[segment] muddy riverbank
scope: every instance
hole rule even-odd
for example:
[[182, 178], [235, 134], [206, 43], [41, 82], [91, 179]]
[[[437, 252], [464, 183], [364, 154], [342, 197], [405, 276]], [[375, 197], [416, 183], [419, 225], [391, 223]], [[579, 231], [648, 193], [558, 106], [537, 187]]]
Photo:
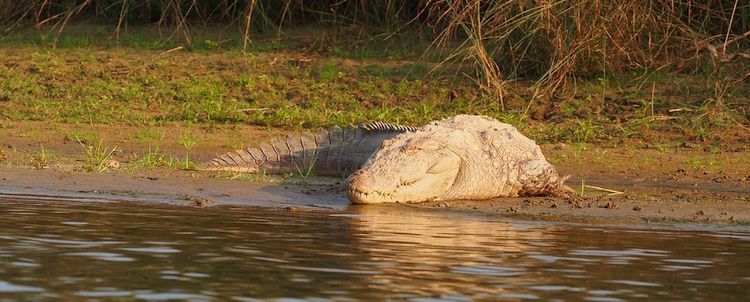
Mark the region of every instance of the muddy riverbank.
[[[289, 180], [279, 183], [221, 179], [212, 178], [204, 172], [155, 170], [136, 174], [119, 173], [94, 174], [50, 169], [36, 170], [2, 167], [0, 171], [0, 195], [31, 195], [58, 199], [136, 201], [200, 207], [228, 205], [262, 206], [288, 209], [292, 211], [321, 210], [344, 211], [363, 206], [350, 206], [342, 190], [342, 181], [338, 179], [320, 178], [309, 179], [305, 181]], [[673, 182], [642, 182], [618, 179], [588, 179], [589, 183], [623, 190], [624, 194], [608, 195], [603, 192], [584, 192], [584, 196], [569, 198], [501, 198], [483, 201], [457, 201], [402, 205], [389, 205], [395, 207], [433, 208], [440, 211], [458, 211], [523, 219], [614, 224], [691, 224], [729, 225], [743, 227], [750, 225], [750, 191], [747, 187], [695, 182], [689, 185]]]
[[[178, 143], [155, 145], [147, 140], [127, 139], [132, 131], [126, 127], [97, 126], [99, 132], [109, 139], [101, 149], [116, 149], [106, 160], [110, 162], [100, 173], [86, 169], [90, 164], [85, 151], [92, 146], [51, 131], [43, 131], [36, 135], [9, 135], [4, 138], [0, 178], [0, 194], [67, 196], [113, 200], [134, 200], [202, 207], [228, 204], [269, 206], [297, 210], [346, 210], [349, 206], [342, 190], [343, 178], [331, 178], [212, 173], [195, 170], [196, 164], [232, 148], [227, 143], [235, 132], [241, 132], [248, 141], [264, 141], [281, 131], [247, 126], [213, 130], [209, 133], [199, 129], [189, 130], [202, 142], [190, 150], [187, 169], [180, 167], [186, 149]], [[593, 145], [543, 144], [546, 157], [556, 165], [561, 173], [572, 175], [568, 183], [579, 195], [571, 198], [502, 198], [485, 201], [455, 201], [393, 206], [437, 208], [442, 211], [463, 211], [486, 215], [497, 215], [526, 219], [628, 224], [635, 223], [679, 224], [690, 223], [744, 227], [750, 225], [750, 152], [711, 152], [685, 148], [664, 150], [636, 148], [604, 148]], [[159, 164], [149, 165], [143, 160], [149, 156], [173, 157], [173, 165]], [[163, 136], [188, 131], [178, 127], [160, 129]], [[57, 127], [59, 133], [71, 133], [76, 126], [64, 125]], [[34, 127], [35, 122], [26, 122], [22, 127]]]

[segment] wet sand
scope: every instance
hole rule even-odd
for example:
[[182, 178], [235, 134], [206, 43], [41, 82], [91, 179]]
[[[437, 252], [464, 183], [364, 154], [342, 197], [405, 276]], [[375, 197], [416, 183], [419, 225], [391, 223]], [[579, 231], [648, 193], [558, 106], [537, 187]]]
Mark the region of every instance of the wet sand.
[[[129, 174], [120, 172], [100, 174], [69, 172], [51, 169], [37, 170], [4, 167], [0, 169], [0, 195], [17, 195], [91, 201], [127, 201], [148, 202], [200, 207], [226, 205], [261, 206], [283, 208], [294, 211], [317, 210], [347, 211], [366, 206], [351, 206], [344, 196], [341, 179], [319, 178], [309, 179], [305, 182], [290, 180], [283, 183], [272, 183], [208, 178], [207, 172], [153, 170], [146, 173]], [[390, 207], [428, 208], [440, 211], [457, 211], [522, 219], [611, 224], [649, 224], [668, 225], [672, 224], [719, 225], [750, 228], [750, 190], [746, 187], [732, 186], [710, 183], [693, 184], [640, 182], [611, 179], [587, 179], [588, 183], [619, 189], [627, 193], [609, 196], [604, 192], [584, 192], [584, 197], [563, 198], [527, 197], [472, 201], [431, 202], [421, 204], [385, 205]]]

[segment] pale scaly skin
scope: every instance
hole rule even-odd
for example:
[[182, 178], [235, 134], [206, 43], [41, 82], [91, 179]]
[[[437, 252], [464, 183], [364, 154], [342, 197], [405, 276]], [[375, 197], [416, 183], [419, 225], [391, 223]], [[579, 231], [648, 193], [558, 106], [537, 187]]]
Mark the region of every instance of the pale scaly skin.
[[202, 165], [202, 170], [246, 172], [254, 173], [262, 170], [273, 173], [308, 173], [321, 176], [347, 176], [362, 166], [367, 160], [381, 145], [383, 141], [408, 131], [416, 131], [416, 127], [404, 126], [377, 122], [356, 126], [349, 126], [342, 129], [335, 126], [329, 129], [319, 129], [314, 133], [305, 133], [295, 136], [289, 136], [284, 139], [276, 139], [269, 143], [260, 144], [257, 148], [251, 147], [228, 152], [213, 159]]
[[481, 200], [499, 197], [534, 196], [538, 195], [563, 196], [570, 194], [572, 190], [563, 184], [566, 177], [560, 177], [553, 166], [546, 160], [537, 144], [521, 134], [512, 126], [484, 116], [459, 115], [454, 117], [429, 123], [415, 132], [406, 132], [384, 141], [381, 147], [356, 171], [347, 180], [347, 196], [353, 203], [364, 204], [396, 202], [411, 203], [430, 201], [465, 200]]

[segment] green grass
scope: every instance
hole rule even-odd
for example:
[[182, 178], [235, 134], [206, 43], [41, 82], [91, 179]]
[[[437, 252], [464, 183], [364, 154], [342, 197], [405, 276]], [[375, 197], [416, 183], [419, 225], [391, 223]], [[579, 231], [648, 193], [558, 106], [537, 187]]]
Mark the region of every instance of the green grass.
[[160, 142], [164, 140], [165, 133], [162, 130], [161, 132], [151, 128], [147, 128], [142, 130], [141, 130], [136, 133], [133, 138], [139, 142], [143, 144], [149, 142]]
[[189, 152], [197, 143], [196, 139], [189, 129], [180, 136], [179, 143], [184, 147], [185, 151], [185, 156], [181, 163], [183, 169], [190, 169], [195, 166], [190, 160]]
[[[354, 43], [343, 36], [322, 36], [310, 41], [290, 36], [256, 41], [248, 54], [240, 53], [236, 41], [210, 36], [194, 36], [193, 46], [169, 52], [164, 51], [183, 45], [172, 42], [155, 42], [154, 37], [133, 30], [118, 44], [105, 38], [111, 28], [93, 26], [63, 34], [57, 48], [50, 48], [49, 38], [38, 32], [14, 33], [0, 38], [8, 64], [0, 64], [0, 120], [37, 120], [77, 124], [129, 124], [146, 128], [131, 136], [137, 142], [158, 145], [165, 135], [149, 129], [155, 126], [187, 123], [201, 126], [245, 124], [296, 129], [322, 127], [367, 121], [381, 121], [412, 125], [463, 113], [488, 115], [516, 126], [522, 133], [542, 143], [561, 142], [618, 145], [620, 139], [646, 141], [655, 145], [677, 146], [676, 139], [718, 147], [748, 138], [747, 132], [732, 136], [722, 134], [737, 128], [737, 123], [750, 124], [747, 113], [741, 110], [749, 98], [750, 88], [738, 86], [721, 93], [721, 102], [717, 101], [713, 87], [701, 75], [679, 74], [662, 71], [647, 71], [636, 74], [618, 74], [576, 79], [575, 89], [565, 93], [549, 112], [538, 114], [529, 105], [533, 92], [528, 81], [509, 83], [504, 113], [496, 96], [483, 93], [463, 68], [433, 70], [437, 64], [418, 60], [421, 41], [399, 48], [399, 44], [375, 39]], [[310, 55], [307, 48], [326, 41], [333, 43], [330, 51]], [[95, 142], [90, 133], [72, 133], [69, 137], [79, 137], [85, 142]], [[189, 163], [189, 148], [185, 146], [184, 160]], [[671, 117], [667, 120], [655, 119], [653, 114]], [[395, 40], [408, 41], [408, 37], [393, 36]], [[25, 135], [40, 135], [32, 129]], [[652, 97], [652, 83], [658, 89]], [[684, 111], [668, 112], [675, 107]]]
[[136, 163], [135, 167], [150, 168], [164, 167], [171, 168], [178, 166], [179, 160], [170, 154], [166, 154], [159, 149], [158, 147], [153, 149], [149, 147], [148, 151], [140, 157]]
[[416, 80], [424, 78], [430, 70], [425, 64], [409, 63], [396, 66], [387, 66], [382, 64], [374, 63], [361, 66], [358, 70], [358, 74], [362, 76], [369, 76], [381, 78], [391, 77], [412, 80]]
[[714, 155], [708, 154], [710, 155], [699, 156], [693, 157], [687, 160], [685, 164], [694, 170], [703, 171], [719, 172], [723, 170], [723, 163], [717, 160]]
[[198, 164], [190, 160], [187, 150], [183, 158], [174, 154], [163, 151], [160, 147], [148, 147], [147, 151], [139, 155], [135, 154], [134, 159], [127, 165], [126, 169], [130, 171], [136, 171], [140, 169], [153, 169], [157, 168], [180, 169], [194, 169]]
[[302, 180], [304, 182], [305, 182], [311, 177], [315, 176], [315, 171], [314, 171], [316, 160], [317, 162], [318, 156], [317, 154], [314, 150], [313, 153], [309, 156], [313, 159], [309, 161], [306, 166], [299, 166], [295, 161], [294, 164], [296, 172], [295, 176], [299, 176]]
[[115, 169], [119, 168], [119, 163], [113, 159], [113, 155], [118, 151], [118, 146], [110, 147], [103, 144], [103, 140], [98, 136], [96, 136], [93, 142], [87, 142], [77, 136], [76, 139], [82, 147], [82, 152], [84, 160], [84, 164], [81, 168], [82, 170], [87, 172], [102, 173], [110, 169]]
[[96, 132], [91, 130], [82, 130], [78, 129], [74, 130], [67, 134], [67, 137], [70, 139], [78, 142], [85, 145], [90, 145], [101, 141], [100, 135]]
[[[69, 24], [63, 32], [58, 35], [56, 31], [39, 30], [21, 27], [0, 35], [0, 45], [7, 47], [26, 47], [31, 46], [45, 49], [129, 48], [127, 49], [165, 51], [177, 49], [194, 53], [203, 53], [219, 51], [227, 51], [240, 52], [243, 48], [241, 33], [224, 28], [194, 27], [191, 34], [192, 38], [190, 43], [179, 35], [167, 40], [163, 31], [147, 26], [135, 26], [128, 30], [122, 32], [119, 41], [115, 37], [113, 26], [90, 24]], [[432, 61], [438, 61], [442, 58], [440, 51], [429, 49], [431, 34], [410, 32], [397, 33], [386, 36], [363, 32], [362, 29], [333, 29], [322, 27], [318, 28], [290, 28], [281, 33], [277, 32], [256, 35], [246, 51], [250, 53], [274, 52], [305, 49], [318, 51], [332, 57], [366, 60], [380, 59], [393, 60], [412, 60], [423, 58]]]
[[209, 177], [211, 178], [227, 180], [233, 180], [253, 182], [282, 182], [283, 178], [261, 171], [258, 173], [251, 173], [229, 172], [222, 172], [212, 173]]
[[30, 166], [34, 169], [42, 169], [47, 168], [50, 163], [55, 160], [59, 156], [57, 154], [46, 149], [44, 145], [40, 145], [39, 150], [31, 153], [28, 157]]
[[170, 153], [166, 153], [158, 147], [154, 148], [149, 147], [147, 152], [143, 154], [129, 166], [129, 169], [134, 170], [141, 168], [150, 169], [159, 168], [182, 169], [187, 169], [196, 165], [186, 157], [182, 159]]

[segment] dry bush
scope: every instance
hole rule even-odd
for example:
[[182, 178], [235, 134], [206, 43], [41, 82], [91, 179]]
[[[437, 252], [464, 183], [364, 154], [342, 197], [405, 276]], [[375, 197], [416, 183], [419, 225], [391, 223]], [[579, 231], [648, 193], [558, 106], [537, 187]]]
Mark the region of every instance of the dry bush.
[[610, 73], [639, 69], [658, 69], [670, 66], [685, 68], [706, 62], [706, 57], [715, 64], [748, 55], [740, 51], [749, 45], [750, 19], [750, 2], [737, 0], [502, 0], [491, 1], [471, 0], [428, 0], [406, 1], [384, 0], [347, 0], [325, 1], [299, 0], [220, 0], [208, 1], [186, 0], [34, 0], [24, 1], [0, 0], [0, 23], [7, 25], [5, 31], [32, 23], [37, 28], [50, 28], [60, 34], [73, 18], [95, 17], [114, 24], [117, 38], [124, 24], [149, 24], [168, 27], [187, 43], [191, 43], [190, 26], [220, 24], [236, 28], [247, 42], [253, 30], [282, 30], [285, 26], [314, 25], [374, 26], [396, 32], [405, 28], [435, 32], [435, 47], [459, 45], [448, 59], [469, 60], [477, 68], [477, 83], [486, 90], [498, 96], [502, 105], [506, 81], [521, 78], [536, 79], [535, 95], [554, 99], [573, 77], [599, 77]]
[[[454, 1], [447, 0], [437, 2], [437, 6], [432, 8], [432, 15], [438, 15], [444, 25], [440, 42], [452, 41], [459, 35], [466, 37], [456, 57], [473, 59], [481, 71], [483, 85], [502, 95], [505, 80], [528, 76], [537, 79], [537, 91], [539, 95], [555, 96], [572, 76], [597, 77], [611, 73], [637, 69], [657, 69], [677, 63], [682, 67], [691, 62], [698, 63], [710, 53], [715, 58], [727, 53], [723, 45], [732, 46], [747, 36], [746, 30], [750, 30], [750, 3], [740, 5], [740, 0], [724, 1], [696, 1], [642, 0], [638, 1], [624, 0], [603, 1], [599, 0], [469, 1]], [[713, 45], [721, 42], [731, 42], [722, 44], [722, 54], [717, 54]]]

